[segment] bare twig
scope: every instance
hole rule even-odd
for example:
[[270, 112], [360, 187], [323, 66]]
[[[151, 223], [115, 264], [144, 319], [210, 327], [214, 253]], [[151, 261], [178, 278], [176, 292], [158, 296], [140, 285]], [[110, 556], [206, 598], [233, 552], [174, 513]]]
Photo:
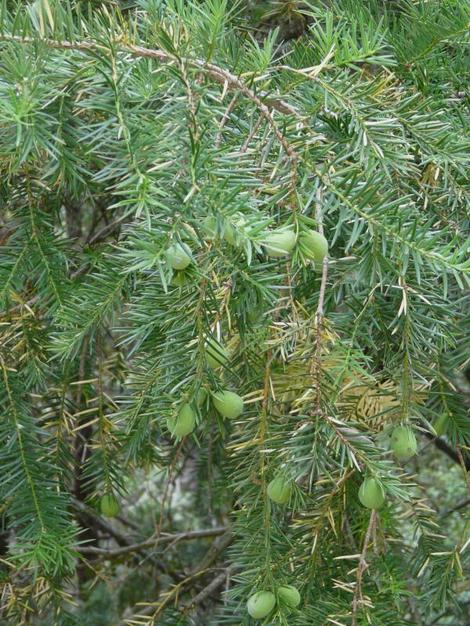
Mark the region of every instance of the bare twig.
[[[182, 590], [204, 575], [209, 571], [212, 564], [217, 558], [220, 553], [226, 548], [234, 537], [229, 531], [219, 539], [215, 541], [198, 567], [191, 571], [189, 575], [166, 592], [160, 602], [151, 604], [140, 610], [136, 617], [140, 618], [147, 615], [151, 616], [148, 623], [153, 625], [157, 623], [157, 618], [174, 598], [176, 599]], [[135, 623], [135, 621], [126, 620], [123, 624]], [[224, 574], [224, 579], [227, 577]]]
[[255, 124], [250, 132], [250, 133], [244, 142], [240, 150], [241, 154], [246, 152], [251, 141], [255, 135], [259, 128], [263, 120], [263, 116], [259, 116]]
[[207, 569], [216, 561], [219, 556], [232, 542], [234, 538], [233, 533], [229, 530], [225, 529], [225, 533], [218, 533], [222, 535], [222, 536], [216, 539], [209, 548], [199, 564], [198, 564], [197, 568], [194, 568], [191, 573], [195, 573], [199, 569]]
[[[319, 297], [316, 314], [317, 329], [320, 327], [324, 312], [324, 302], [328, 272], [328, 257], [324, 256], [322, 268], [322, 274]], [[316, 199], [316, 219], [318, 231], [322, 236], [324, 233], [322, 207], [322, 198], [321, 189], [320, 186], [317, 190]]]
[[361, 553], [357, 570], [356, 581], [352, 606], [352, 626], [356, 626], [357, 622], [357, 612], [360, 605], [363, 601], [362, 590], [362, 581], [363, 575], [368, 566], [366, 560], [368, 547], [375, 529], [377, 517], [376, 511], [373, 509], [371, 512], [369, 522], [364, 541], [362, 553]]
[[464, 458], [461, 450], [459, 445], [457, 445], [456, 448], [458, 458], [464, 474], [464, 477], [466, 481], [468, 491], [470, 492], [470, 481], [469, 468], [470, 462], [467, 458], [467, 462]]
[[201, 603], [214, 591], [227, 582], [227, 580], [229, 577], [231, 568], [227, 568], [215, 578], [184, 606], [182, 610], [187, 610]]
[[445, 510], [441, 513], [441, 517], [445, 517], [449, 515], [454, 512], [458, 511], [470, 505], [470, 498], [461, 501], [452, 507]]
[[464, 459], [461, 451], [458, 452], [451, 447], [447, 443], [444, 439], [437, 437], [428, 431], [423, 429], [424, 436], [431, 440], [436, 447], [444, 453], [456, 463], [461, 464], [463, 469], [465, 467], [466, 472], [470, 472], [470, 459], [467, 455]]
[[83, 554], [94, 554], [109, 557], [115, 557], [134, 552], [137, 552], [149, 548], [155, 547], [162, 544], [170, 543], [174, 544], [181, 541], [189, 541], [194, 539], [222, 535], [227, 532], [227, 527], [216, 527], [214, 528], [204, 529], [160, 536], [138, 543], [128, 545], [112, 549], [107, 549], [83, 546], [78, 548], [78, 551]]
[[110, 234], [114, 232], [121, 224], [124, 219], [128, 216], [126, 212], [124, 214], [115, 219], [114, 221], [109, 223], [104, 226], [97, 232], [90, 237], [87, 241], [88, 244], [91, 245], [98, 242], [103, 240]]
[[217, 134], [215, 141], [215, 146], [217, 149], [220, 145], [222, 138], [222, 132], [224, 127], [230, 116], [230, 115], [234, 108], [239, 94], [235, 94], [226, 109], [220, 122]]

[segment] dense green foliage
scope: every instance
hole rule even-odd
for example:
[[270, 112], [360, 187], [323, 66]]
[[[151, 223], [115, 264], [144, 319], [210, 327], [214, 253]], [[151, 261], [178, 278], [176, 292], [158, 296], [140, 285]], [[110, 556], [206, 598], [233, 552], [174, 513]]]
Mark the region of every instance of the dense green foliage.
[[470, 445], [468, 373], [470, 360], [469, 44], [470, 2], [466, 0], [415, 2], [254, 2], [159, 0], [100, 2], [41, 0], [29, 3], [3, 0], [0, 5], [0, 459], [2, 625], [242, 624], [387, 626], [463, 624], [468, 618], [469, 519], [466, 515]]

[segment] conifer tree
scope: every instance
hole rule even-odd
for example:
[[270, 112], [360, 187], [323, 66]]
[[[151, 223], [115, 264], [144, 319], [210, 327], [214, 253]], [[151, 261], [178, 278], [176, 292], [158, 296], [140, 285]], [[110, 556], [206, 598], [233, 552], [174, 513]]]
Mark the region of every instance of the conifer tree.
[[[7, 625], [241, 624], [386, 626], [463, 624], [468, 616], [469, 524], [465, 512], [470, 456], [469, 385], [470, 275], [468, 90], [470, 1], [406, 2], [254, 2], [159, 0], [100, 2], [44, 0], [0, 1], [0, 297], [1, 623]], [[432, 499], [451, 490], [452, 480], [462, 485], [462, 499], [437, 512]], [[438, 469], [431, 485], [423, 477], [428, 462]]]

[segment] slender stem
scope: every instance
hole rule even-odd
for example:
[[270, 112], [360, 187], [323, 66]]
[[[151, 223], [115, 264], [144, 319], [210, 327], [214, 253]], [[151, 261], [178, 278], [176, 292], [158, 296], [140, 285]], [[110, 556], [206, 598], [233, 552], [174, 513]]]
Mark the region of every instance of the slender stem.
[[377, 514], [374, 508], [371, 512], [369, 522], [364, 541], [362, 552], [360, 557], [356, 575], [356, 583], [354, 592], [354, 596], [352, 604], [352, 626], [356, 626], [357, 622], [357, 614], [359, 607], [363, 600], [362, 593], [362, 583], [363, 575], [368, 566], [366, 560], [368, 548], [371, 538], [375, 529], [377, 518]]

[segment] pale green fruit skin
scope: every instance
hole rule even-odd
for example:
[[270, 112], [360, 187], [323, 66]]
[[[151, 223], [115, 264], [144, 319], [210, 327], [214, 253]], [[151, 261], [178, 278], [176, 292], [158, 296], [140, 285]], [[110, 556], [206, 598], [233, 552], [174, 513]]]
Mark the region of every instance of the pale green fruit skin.
[[364, 480], [359, 490], [359, 499], [363, 506], [370, 509], [378, 509], [382, 507], [385, 501], [385, 493], [381, 483], [374, 478], [370, 477]]
[[184, 404], [180, 409], [175, 419], [168, 419], [167, 424], [168, 428], [173, 436], [178, 438], [182, 438], [190, 434], [194, 430], [196, 423], [196, 416], [194, 411], [190, 404]]
[[188, 282], [188, 278], [187, 275], [181, 272], [176, 272], [173, 276], [171, 280], [171, 284], [174, 286], [183, 287]]
[[216, 225], [217, 221], [215, 217], [211, 215], [204, 217], [202, 227], [205, 237], [206, 241], [212, 241], [217, 238], [217, 234]]
[[166, 258], [168, 263], [173, 269], [178, 270], [182, 270], [188, 267], [192, 263], [192, 258], [190, 253], [189, 248], [178, 243], [174, 243], [167, 249], [166, 254]]
[[229, 224], [225, 227], [224, 234], [224, 239], [231, 245], [235, 245], [236, 241], [235, 239], [236, 235], [236, 231], [235, 230], [231, 224]]
[[406, 426], [396, 426], [392, 432], [391, 437], [391, 448], [395, 456], [399, 460], [407, 460], [416, 454], [417, 450], [417, 442], [416, 437], [412, 429]]
[[446, 413], [440, 415], [434, 423], [433, 426], [437, 436], [440, 437], [444, 435], [445, 434], [447, 430], [449, 417]]
[[307, 230], [309, 231], [302, 232], [299, 237], [299, 243], [304, 256], [312, 260], [317, 264], [321, 264], [328, 253], [328, 242], [322, 234], [313, 230]]
[[294, 231], [285, 229], [277, 229], [267, 234], [263, 243], [265, 247], [267, 256], [278, 258], [286, 256], [291, 253], [295, 246], [297, 238]]
[[238, 246], [237, 237], [237, 231], [235, 227], [242, 228], [246, 223], [244, 216], [240, 215], [234, 220], [233, 225], [228, 223], [224, 231], [224, 238], [230, 245], [234, 246]]
[[213, 394], [213, 403], [219, 414], [228, 419], [234, 419], [240, 416], [243, 412], [244, 405], [243, 400], [239, 395], [228, 390], [224, 390]]
[[260, 591], [250, 596], [247, 602], [247, 608], [249, 615], [255, 619], [262, 619], [268, 616], [275, 607], [276, 600], [274, 595], [272, 592], [264, 591]]
[[295, 587], [291, 585], [286, 585], [278, 588], [278, 595], [284, 603], [288, 606], [292, 608], [296, 608], [300, 604], [301, 598], [299, 591]]
[[205, 351], [207, 364], [213, 369], [216, 369], [225, 366], [229, 360], [229, 354], [228, 350], [213, 338], [209, 337], [206, 341]]
[[290, 498], [292, 487], [290, 483], [286, 481], [281, 477], [277, 477], [270, 481], [267, 488], [267, 494], [270, 499], [274, 502], [278, 504], [284, 504], [288, 502]]
[[200, 407], [205, 403], [207, 396], [207, 392], [205, 388], [201, 386], [196, 394], [195, 401], [197, 406]]
[[100, 509], [103, 516], [111, 518], [114, 517], [118, 514], [120, 510], [120, 506], [118, 501], [114, 495], [110, 494], [106, 494], [101, 497], [100, 504]]

